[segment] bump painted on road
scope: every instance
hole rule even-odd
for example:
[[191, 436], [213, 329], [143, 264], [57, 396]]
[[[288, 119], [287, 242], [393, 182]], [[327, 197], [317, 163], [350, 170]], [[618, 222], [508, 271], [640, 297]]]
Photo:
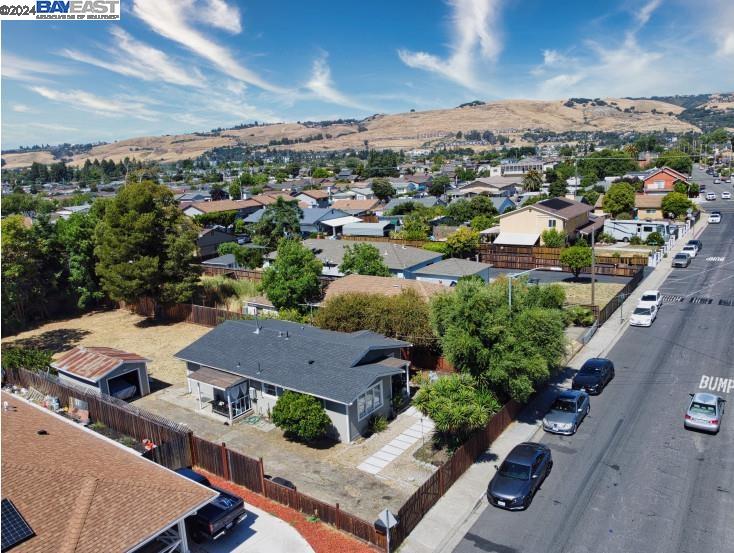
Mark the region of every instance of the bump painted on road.
[[682, 302], [685, 300], [685, 296], [668, 294], [670, 295], [663, 295], [662, 298], [663, 303], [671, 303]]
[[717, 376], [702, 375], [699, 384], [699, 389], [703, 389], [712, 392], [720, 392], [730, 394], [734, 389], [734, 378], [719, 377]]
[[726, 258], [727, 257], [710, 256], [706, 258], [707, 263], [708, 262], [723, 262]]

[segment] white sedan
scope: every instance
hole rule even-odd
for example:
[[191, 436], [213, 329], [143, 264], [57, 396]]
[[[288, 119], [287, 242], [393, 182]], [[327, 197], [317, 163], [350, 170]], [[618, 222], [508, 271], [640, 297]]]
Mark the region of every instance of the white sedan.
[[653, 305], [638, 305], [635, 309], [630, 317], [629, 322], [630, 326], [637, 326], [650, 327], [657, 316], [657, 307]]
[[721, 214], [719, 213], [713, 213], [709, 215], [708, 222], [711, 223], [716, 224], [721, 223]]
[[653, 306], [659, 310], [662, 305], [662, 297], [661, 293], [657, 290], [648, 290], [643, 293], [641, 298], [638, 303], [638, 307], [646, 307]]
[[684, 246], [681, 252], [686, 254], [690, 256], [691, 258], [695, 258], [698, 252], [698, 250], [695, 245], [689, 244], [685, 246]]
[[731, 193], [727, 191], [725, 191], [721, 193], [721, 198], [724, 200], [730, 200], [731, 198]]

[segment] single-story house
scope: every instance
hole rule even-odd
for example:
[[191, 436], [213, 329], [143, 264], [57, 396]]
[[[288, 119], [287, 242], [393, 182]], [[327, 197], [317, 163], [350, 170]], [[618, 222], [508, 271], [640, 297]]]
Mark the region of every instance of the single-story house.
[[178, 194], [174, 196], [175, 200], [181, 203], [187, 202], [192, 203], [211, 200], [211, 196], [210, 192], [204, 191], [191, 191]]
[[636, 215], [638, 219], [664, 219], [664, 214], [662, 210], [662, 200], [664, 199], [664, 195], [658, 194], [635, 194], [635, 203]]
[[367, 431], [371, 416], [389, 416], [392, 397], [409, 392], [409, 362], [401, 359], [402, 349], [412, 347], [408, 342], [391, 339], [370, 331], [347, 333], [324, 330], [312, 326], [272, 319], [259, 320], [234, 320], [224, 322], [176, 354], [176, 358], [186, 362], [188, 390], [198, 398], [201, 408], [210, 403], [215, 412], [231, 420], [252, 411], [268, 417], [282, 392], [289, 390], [319, 398], [331, 421], [330, 435], [343, 442], [350, 442]]
[[386, 296], [395, 296], [400, 294], [405, 290], [411, 290], [417, 293], [419, 297], [427, 301], [433, 296], [446, 291], [444, 286], [430, 282], [368, 275], [349, 274], [341, 278], [334, 280], [328, 284], [324, 297], [324, 301], [340, 295], [349, 293], [378, 294]]
[[375, 198], [374, 193], [372, 189], [368, 187], [364, 188], [357, 188], [355, 187], [350, 190], [355, 193], [354, 199], [359, 200], [371, 200]]
[[410, 202], [416, 203], [428, 208], [436, 206], [440, 201], [434, 196], [426, 196], [424, 197], [411, 197], [393, 198], [382, 208], [381, 213], [387, 213], [397, 206]]
[[330, 229], [332, 236], [336, 237], [338, 235], [342, 234], [345, 227], [356, 224], [361, 224], [363, 220], [358, 217], [349, 215], [347, 216], [340, 217], [333, 219], [326, 219], [321, 221], [322, 226]]
[[79, 213], [88, 213], [91, 208], [91, 204], [86, 203], [81, 205], [71, 206], [67, 206], [59, 209], [52, 214], [52, 220], [62, 219], [66, 220], [74, 214]]
[[220, 228], [208, 228], [202, 230], [199, 234], [196, 241], [196, 248], [197, 256], [201, 259], [209, 259], [218, 255], [218, 248], [220, 244], [231, 242], [237, 242], [237, 237], [233, 234], [226, 232]]
[[235, 255], [230, 253], [231, 254], [226, 254], [213, 258], [203, 261], [202, 265], [206, 266], [222, 268], [239, 268], [239, 265], [236, 260]]
[[56, 358], [50, 365], [58, 372], [60, 380], [67, 381], [93, 391], [102, 393], [126, 400], [148, 395], [150, 390], [147, 368], [147, 364], [150, 360], [139, 355], [108, 347], [77, 346]]
[[350, 215], [357, 216], [368, 215], [373, 214], [379, 205], [379, 200], [375, 199], [367, 199], [361, 200], [356, 199], [352, 200], [337, 200], [332, 203], [332, 208], [340, 210]]
[[516, 208], [516, 204], [507, 196], [491, 196], [490, 200], [495, 208], [499, 214], [502, 214], [509, 210]]
[[57, 414], [14, 395], [3, 392], [1, 401], [9, 406], [2, 417], [2, 550], [17, 553], [63, 552], [168, 552], [189, 553], [189, 549], [185, 519], [205, 507], [219, 496], [218, 492], [182, 476], [142, 456], [138, 452]]
[[381, 237], [388, 236], [390, 231], [395, 228], [392, 222], [383, 220], [375, 223], [355, 222], [345, 224], [342, 228], [342, 234], [346, 236], [377, 236]]
[[565, 198], [550, 198], [499, 216], [500, 226], [500, 233], [495, 240], [494, 244], [535, 246], [541, 238], [542, 232], [549, 229], [555, 229], [564, 233], [572, 239], [577, 233], [577, 229], [586, 225], [591, 221], [589, 214], [593, 209], [591, 205]]
[[[360, 219], [352, 216], [347, 212], [331, 207], [315, 207], [301, 209], [300, 231], [304, 237], [312, 233], [325, 232], [331, 234], [335, 233], [335, 227], [324, 223], [327, 221], [332, 220], [339, 220], [337, 227], [340, 227], [347, 223], [360, 221]], [[259, 222], [265, 212], [264, 208], [253, 213], [244, 219], [245, 223], [250, 224]]]
[[516, 194], [517, 188], [520, 183], [519, 179], [506, 177], [481, 177], [460, 188], [449, 190], [446, 195], [452, 198], [470, 198], [478, 195], [499, 196], [512, 196]]
[[350, 189], [331, 193], [331, 198], [332, 202], [338, 200], [352, 200], [356, 199], [357, 193]]
[[461, 277], [477, 276], [488, 283], [490, 278], [489, 271], [491, 265], [470, 260], [455, 258], [448, 258], [433, 264], [429, 265], [418, 270], [413, 273], [415, 278], [419, 281], [435, 283], [446, 286], [452, 286], [456, 284]]
[[329, 192], [319, 189], [310, 189], [308, 190], [304, 190], [299, 194], [297, 195], [295, 199], [308, 205], [308, 207], [327, 207], [329, 203]]
[[278, 316], [278, 311], [266, 296], [253, 296], [243, 302], [243, 312], [248, 315], [253, 316]]
[[195, 202], [185, 207], [183, 211], [187, 216], [192, 217], [205, 214], [218, 213], [229, 211], [236, 211], [239, 217], [244, 217], [262, 208], [262, 204], [254, 199], [246, 200], [229, 200], [207, 201]]
[[[346, 240], [318, 239], [305, 239], [302, 244], [315, 252], [317, 258], [323, 262], [322, 274], [329, 276], [343, 276], [339, 268], [343, 260], [346, 247], [362, 243], [370, 244], [377, 248], [391, 273], [399, 278], [411, 279], [413, 271], [442, 259], [442, 254], [418, 248], [386, 242], [357, 242]], [[266, 259], [266, 264], [277, 258], [277, 251], [269, 253]]]
[[530, 158], [524, 158], [518, 161], [512, 161], [506, 162], [501, 165], [503, 175], [508, 176], [522, 176], [528, 173], [529, 171], [534, 170], [542, 175], [547, 169], [553, 168], [557, 163], [553, 161], [547, 161], [537, 158], [528, 157]]

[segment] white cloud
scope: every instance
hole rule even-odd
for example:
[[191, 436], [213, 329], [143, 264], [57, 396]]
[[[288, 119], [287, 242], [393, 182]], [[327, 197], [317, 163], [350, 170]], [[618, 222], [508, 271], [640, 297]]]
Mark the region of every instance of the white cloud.
[[106, 48], [112, 57], [108, 60], [104, 60], [79, 51], [67, 49], [62, 50], [62, 55], [73, 60], [103, 68], [124, 75], [138, 78], [148, 81], [162, 81], [177, 85], [196, 86], [203, 86], [205, 80], [196, 68], [184, 68], [172, 62], [164, 52], [139, 41], [119, 27], [113, 27], [110, 31], [114, 39], [115, 48]]
[[108, 117], [131, 117], [144, 120], [153, 121], [157, 120], [157, 114], [151, 110], [143, 101], [132, 101], [111, 97], [101, 97], [85, 91], [79, 90], [62, 91], [40, 86], [31, 86], [31, 90], [47, 99], [64, 104], [71, 108], [89, 112]]
[[66, 75], [70, 73], [68, 69], [56, 64], [49, 64], [21, 57], [8, 53], [2, 53], [2, 76], [6, 78], [33, 83], [48, 82], [47, 76], [55, 76]]
[[236, 6], [231, 6], [222, 0], [206, 0], [206, 6], [204, 9], [209, 23], [214, 26], [230, 32], [236, 34], [240, 33], [242, 29], [239, 10]]
[[465, 87], [475, 91], [481, 88], [481, 80], [477, 75], [475, 60], [496, 61], [501, 49], [498, 26], [500, 0], [451, 0], [450, 4], [453, 11], [451, 19], [454, 38], [451, 45], [451, 55], [446, 59], [424, 52], [413, 52], [401, 49], [397, 52], [401, 60], [410, 67], [436, 73]]
[[663, 0], [651, 0], [643, 6], [639, 10], [635, 12], [635, 18], [639, 26], [644, 26], [648, 22], [651, 17], [653, 12], [659, 7]]
[[28, 106], [24, 104], [14, 104], [11, 109], [15, 112], [20, 113], [30, 113], [34, 110]]
[[359, 102], [347, 96], [335, 88], [331, 76], [331, 71], [326, 59], [326, 53], [320, 57], [314, 60], [311, 77], [306, 86], [317, 98], [334, 104], [366, 111], [370, 111], [370, 109]]
[[[133, 7], [133, 13], [161, 36], [178, 43], [210, 62], [221, 71], [231, 77], [271, 92], [281, 93], [286, 92], [283, 88], [270, 83], [239, 63], [234, 53], [217, 43], [211, 40], [193, 27], [187, 16], [191, 14], [197, 13], [193, 0], [134, 0]], [[214, 21], [202, 20], [221, 29], [223, 24], [219, 16]]]

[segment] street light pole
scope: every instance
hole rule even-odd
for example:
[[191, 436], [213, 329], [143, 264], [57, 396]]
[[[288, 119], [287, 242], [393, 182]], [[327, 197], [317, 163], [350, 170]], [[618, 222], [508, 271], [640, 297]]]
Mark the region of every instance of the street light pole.
[[591, 300], [592, 310], [595, 310], [595, 230], [592, 225], [591, 234]]

